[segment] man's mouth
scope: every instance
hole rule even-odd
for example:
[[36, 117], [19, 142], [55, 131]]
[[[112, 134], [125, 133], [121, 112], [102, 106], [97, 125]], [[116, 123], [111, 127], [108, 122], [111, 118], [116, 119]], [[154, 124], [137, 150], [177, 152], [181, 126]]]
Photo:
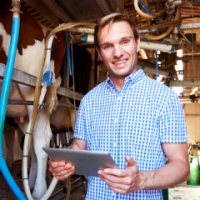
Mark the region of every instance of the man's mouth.
[[123, 60], [113, 62], [114, 65], [120, 66], [127, 62], [127, 59]]

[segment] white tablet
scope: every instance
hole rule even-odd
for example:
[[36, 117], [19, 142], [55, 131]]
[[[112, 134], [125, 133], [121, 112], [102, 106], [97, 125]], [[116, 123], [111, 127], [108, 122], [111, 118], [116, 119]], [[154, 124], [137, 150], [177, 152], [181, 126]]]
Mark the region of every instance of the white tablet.
[[118, 167], [112, 158], [109, 153], [105, 152], [92, 151], [84, 150], [76, 150], [68, 149], [62, 148], [64, 149], [54, 148], [49, 148], [43, 147], [43, 149], [50, 157], [56, 161], [65, 161], [71, 163], [75, 166], [75, 170], [74, 174], [81, 175], [90, 176], [94, 176], [98, 177], [99, 176], [97, 172], [99, 169], [112, 168], [118, 168]]

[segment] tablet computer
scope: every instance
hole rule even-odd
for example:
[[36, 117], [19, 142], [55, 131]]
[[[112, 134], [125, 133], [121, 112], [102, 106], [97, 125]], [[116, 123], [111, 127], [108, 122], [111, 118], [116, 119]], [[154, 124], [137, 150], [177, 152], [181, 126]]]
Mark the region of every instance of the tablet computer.
[[99, 169], [112, 168], [118, 168], [118, 167], [115, 162], [112, 158], [109, 153], [105, 152], [94, 151], [82, 150], [76, 150], [61, 148], [63, 149], [55, 148], [49, 148], [43, 147], [43, 149], [50, 157], [56, 161], [63, 161], [63, 160], [69, 163], [71, 163], [75, 166], [75, 170], [74, 174], [81, 175], [90, 176], [94, 176], [98, 177], [99, 176], [97, 172]]

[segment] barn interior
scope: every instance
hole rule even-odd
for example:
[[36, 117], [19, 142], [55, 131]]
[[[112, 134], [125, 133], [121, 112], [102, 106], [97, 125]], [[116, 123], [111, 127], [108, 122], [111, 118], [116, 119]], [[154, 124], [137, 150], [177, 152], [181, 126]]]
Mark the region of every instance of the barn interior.
[[[147, 76], [160, 82], [166, 85], [176, 92], [183, 106], [185, 119], [187, 127], [188, 147], [188, 152], [190, 159], [190, 176], [189, 180], [173, 188], [169, 188], [164, 191], [164, 200], [171, 200], [176, 199], [189, 200], [200, 199], [200, 136], [199, 132], [200, 128], [200, 39], [200, 0], [100, 0], [67, 0], [21, 0], [21, 5], [34, 19], [40, 25], [51, 31], [64, 23], [74, 23], [78, 22], [91, 23], [95, 23], [102, 17], [115, 12], [125, 13], [131, 19], [135, 22], [139, 29], [141, 41], [141, 47], [138, 53], [138, 60], [137, 69], [142, 69]], [[84, 48], [91, 54], [91, 69], [87, 91], [89, 91], [101, 82], [105, 81], [108, 74], [105, 66], [99, 57], [94, 45], [93, 28], [83, 28], [78, 31], [70, 30], [68, 36], [70, 41], [71, 47], [75, 44]], [[14, 162], [12, 174], [18, 185], [23, 190], [21, 179], [17, 175], [21, 168], [22, 152], [17, 140], [18, 140], [17, 132], [15, 132], [14, 153]], [[73, 182], [71, 195], [68, 199], [75, 200], [84, 199], [86, 192], [87, 178], [73, 177]], [[1, 174], [0, 177], [0, 182], [3, 183], [0, 187], [0, 200], [17, 199], [12, 193]], [[63, 187], [63, 181], [59, 181], [52, 195], [49, 199], [66, 199], [66, 187]], [[79, 92], [73, 93], [74, 87], [69, 87], [69, 79], [68, 82], [63, 84], [71, 99], [81, 100], [84, 95]], [[157, 18], [147, 17], [147, 13], [152, 14], [159, 13]], [[6, 158], [7, 150], [4, 137], [4, 155]], [[69, 69], [68, 67], [62, 71], [69, 76]], [[61, 87], [58, 94], [62, 95], [64, 92]], [[68, 66], [67, 62], [63, 61], [63, 66]], [[23, 13], [21, 13], [19, 18], [23, 18]], [[71, 109], [78, 109], [78, 103], [77, 106]]]

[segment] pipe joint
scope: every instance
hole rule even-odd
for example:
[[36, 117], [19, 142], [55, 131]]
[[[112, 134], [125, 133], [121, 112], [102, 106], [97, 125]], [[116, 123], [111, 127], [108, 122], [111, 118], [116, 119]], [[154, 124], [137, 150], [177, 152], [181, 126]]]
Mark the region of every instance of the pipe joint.
[[180, 5], [184, 2], [181, 0], [174, 0], [174, 5], [177, 5], [175, 6]]
[[175, 6], [171, 7], [166, 10], [166, 12], [168, 15], [173, 15], [173, 14], [175, 10]]
[[166, 11], [167, 14], [170, 14], [174, 12], [175, 11], [175, 7], [174, 2], [173, 0], [172, 1], [168, 0], [165, 4], [167, 10]]
[[[12, 0], [12, 4], [10, 5], [12, 5], [12, 9], [10, 9], [11, 13], [12, 11], [14, 15], [19, 16], [20, 13], [22, 13], [20, 10], [21, 5], [20, 4], [20, 0]], [[17, 18], [19, 17], [14, 17]]]
[[166, 6], [172, 7], [174, 3], [174, 0], [167, 0], [166, 2]]

